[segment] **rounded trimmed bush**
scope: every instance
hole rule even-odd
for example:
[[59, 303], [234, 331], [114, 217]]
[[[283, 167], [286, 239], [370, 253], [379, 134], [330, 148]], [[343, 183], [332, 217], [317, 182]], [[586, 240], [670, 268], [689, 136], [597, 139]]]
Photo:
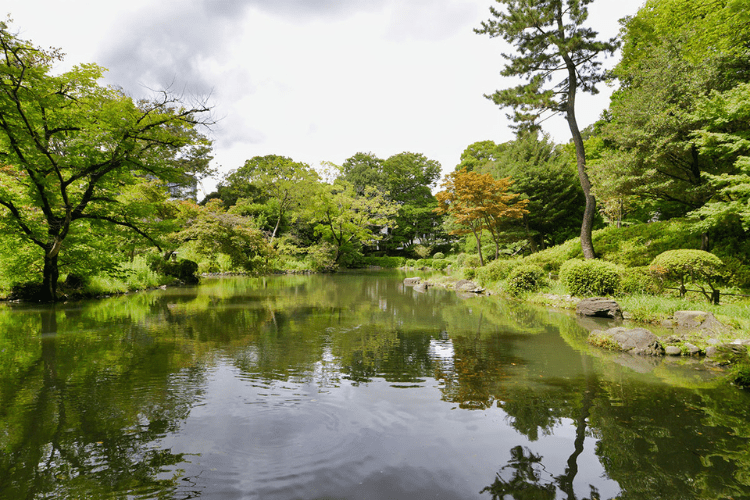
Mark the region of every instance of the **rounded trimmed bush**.
[[405, 266], [408, 267], [415, 267], [417, 261], [414, 259], [407, 259], [405, 263]]
[[441, 260], [445, 258], [445, 254], [442, 252], [436, 252], [432, 257], [433, 260]]
[[655, 295], [661, 292], [662, 288], [660, 281], [653, 275], [648, 266], [635, 267], [625, 268], [622, 273], [620, 292], [624, 294], [632, 294]]
[[718, 277], [723, 266], [722, 259], [706, 251], [687, 249], [666, 251], [656, 256], [650, 264], [650, 268], [652, 272], [665, 278], [679, 283], [683, 286], [687, 278], [693, 282], [700, 282], [709, 281]]
[[564, 284], [571, 295], [582, 297], [587, 296], [605, 296], [617, 294], [621, 285], [621, 268], [614, 263], [593, 259], [588, 260], [569, 260], [560, 267], [560, 281]]
[[536, 265], [524, 264], [516, 267], [509, 273], [506, 288], [506, 292], [513, 296], [517, 296], [523, 293], [537, 291], [546, 283], [545, 276], [545, 272], [541, 267]]
[[481, 266], [480, 260], [478, 255], [467, 255], [465, 259], [464, 258], [462, 267], [467, 268], [477, 268]]
[[521, 261], [516, 259], [500, 259], [492, 262], [477, 270], [477, 278], [484, 284], [506, 279], [512, 270], [522, 264]]

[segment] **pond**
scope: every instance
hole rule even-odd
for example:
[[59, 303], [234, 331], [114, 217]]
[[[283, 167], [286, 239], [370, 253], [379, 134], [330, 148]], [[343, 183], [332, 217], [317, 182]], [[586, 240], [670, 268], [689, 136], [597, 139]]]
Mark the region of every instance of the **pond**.
[[0, 499], [142, 499], [511, 499], [635, 499], [750, 498], [750, 394], [718, 381], [715, 372], [691, 362], [632, 358], [606, 353], [586, 345], [587, 326], [569, 314], [489, 297], [465, 297], [438, 288], [422, 293], [403, 285], [404, 274], [386, 271], [356, 274], [206, 279], [200, 286], [169, 289], [51, 307], [6, 304], [0, 307]]

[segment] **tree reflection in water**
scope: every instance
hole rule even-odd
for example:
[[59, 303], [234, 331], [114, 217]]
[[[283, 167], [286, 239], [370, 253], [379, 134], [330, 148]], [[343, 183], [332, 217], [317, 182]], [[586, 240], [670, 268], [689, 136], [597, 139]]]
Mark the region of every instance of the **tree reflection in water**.
[[[165, 478], [164, 471], [185, 461], [187, 457], [158, 447], [158, 440], [177, 428], [181, 420], [185, 418], [201, 384], [202, 372], [194, 367], [184, 370], [176, 377], [168, 375], [171, 367], [162, 366], [151, 355], [158, 355], [152, 341], [134, 328], [122, 333], [136, 338], [135, 342], [122, 342], [123, 336], [102, 337], [95, 343], [89, 339], [65, 338], [58, 335], [56, 308], [49, 308], [38, 312], [39, 334], [34, 342], [27, 342], [28, 351], [11, 353], [25, 360], [22, 373], [12, 378], [2, 377], [0, 383], [0, 498], [108, 498], [115, 492], [126, 492], [144, 498], [175, 498], [179, 486], [179, 498], [196, 498], [201, 492], [186, 490], [184, 482], [178, 485], [178, 474], [172, 473]], [[134, 378], [119, 376], [129, 373], [140, 373]], [[142, 372], [143, 366], [152, 366], [147, 375]]]
[[[404, 472], [424, 442], [430, 445], [432, 464], [449, 463], [438, 475], [468, 488], [466, 498], [491, 496], [495, 499], [600, 499], [750, 498], [750, 399], [733, 388], [708, 384], [705, 377], [690, 377], [663, 363], [647, 373], [636, 373], [586, 345], [583, 331], [567, 316], [490, 298], [461, 301], [452, 293], [413, 294], [396, 279], [353, 276], [294, 277], [260, 279], [227, 279], [196, 287], [46, 309], [16, 306], [0, 308], [0, 498], [182, 498], [214, 497], [227, 478], [215, 479], [199, 462], [210, 459], [214, 435], [199, 445], [175, 446], [193, 421], [195, 433], [222, 421], [221, 402], [231, 399], [222, 393], [211, 401], [209, 395], [216, 365], [223, 366], [237, 392], [230, 395], [246, 420], [264, 414], [272, 429], [285, 418], [296, 428], [318, 416], [309, 428], [330, 430], [330, 437], [354, 442], [370, 435], [409, 437], [373, 454], [376, 466], [397, 472], [392, 481], [405, 480], [412, 490], [427, 491], [431, 478]], [[246, 470], [246, 455], [218, 449], [226, 470], [252, 481], [259, 473]], [[355, 472], [330, 488], [330, 495], [360, 489]], [[503, 437], [501, 448], [489, 441], [465, 439], [484, 431]], [[299, 432], [299, 443], [321, 445], [316, 437]], [[288, 453], [284, 449], [278, 477], [287, 477]], [[314, 415], [295, 410], [308, 403], [319, 412]], [[463, 456], [478, 457], [475, 465], [463, 467]], [[365, 405], [359, 410], [348, 413], [351, 401]], [[266, 387], [278, 387], [281, 395], [270, 394]], [[370, 451], [356, 444], [354, 455]], [[340, 411], [352, 417], [340, 421]], [[445, 419], [434, 418], [445, 409]], [[400, 408], [399, 414], [382, 409]]]

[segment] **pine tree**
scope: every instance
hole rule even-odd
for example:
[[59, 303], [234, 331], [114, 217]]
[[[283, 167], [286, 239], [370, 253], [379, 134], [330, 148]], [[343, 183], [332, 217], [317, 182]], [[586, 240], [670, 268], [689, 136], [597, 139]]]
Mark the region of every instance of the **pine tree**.
[[[508, 63], [500, 74], [504, 76], [522, 76], [527, 82], [515, 87], [497, 91], [487, 97], [501, 107], [510, 107], [515, 111], [511, 117], [519, 131], [537, 130], [542, 113], [563, 114], [567, 120], [575, 147], [579, 179], [586, 198], [586, 205], [581, 231], [581, 243], [585, 258], [594, 258], [595, 254], [591, 235], [596, 206], [586, 168], [584, 144], [575, 114], [575, 102], [578, 91], [597, 93], [596, 85], [604, 79], [601, 63], [596, 60], [599, 53], [612, 54], [618, 47], [618, 40], [596, 41], [597, 31], [582, 26], [588, 16], [587, 6], [594, 0], [495, 0], [505, 8], [490, 8], [493, 18], [483, 23], [477, 33], [502, 38], [516, 47], [516, 54], [502, 54]], [[558, 72], [563, 78], [554, 79]]]

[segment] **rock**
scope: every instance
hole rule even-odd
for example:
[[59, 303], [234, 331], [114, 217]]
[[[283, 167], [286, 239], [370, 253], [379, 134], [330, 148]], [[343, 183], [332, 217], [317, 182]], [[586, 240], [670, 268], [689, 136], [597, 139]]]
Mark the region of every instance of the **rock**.
[[428, 289], [428, 283], [421, 283], [417, 284], [413, 287], [414, 291], [422, 293], [426, 292]]
[[690, 343], [686, 342], [682, 346], [687, 350], [687, 354], [691, 356], [696, 356], [700, 355], [701, 351], [702, 350], [698, 347]]
[[588, 298], [579, 302], [576, 307], [576, 314], [591, 317], [602, 317], [616, 319], [622, 319], [622, 312], [620, 306], [614, 301], [606, 298], [598, 297], [593, 298]]
[[594, 345], [614, 350], [618, 350], [632, 354], [657, 356], [664, 354], [664, 349], [657, 336], [648, 330], [643, 328], [628, 329], [621, 327], [615, 327], [605, 331], [595, 330], [589, 335], [588, 342]]
[[717, 339], [715, 339], [711, 338], [707, 340], [707, 343], [710, 345], [717, 345], [721, 343], [721, 341]]
[[479, 288], [475, 283], [469, 280], [464, 279], [457, 281], [454, 287], [456, 291], [465, 292], [473, 292]]
[[415, 285], [419, 284], [421, 282], [421, 278], [419, 277], [413, 277], [409, 278], [405, 278], [404, 281], [404, 285], [412, 286]]
[[717, 334], [726, 332], [728, 328], [717, 320], [712, 313], [703, 311], [676, 311], [673, 316], [675, 322], [678, 328], [697, 330], [710, 337]]
[[748, 349], [746, 345], [730, 344], [723, 344], [719, 345], [714, 345], [707, 348], [706, 355], [711, 361], [719, 365], [725, 365], [738, 362], [739, 361], [747, 361], [748, 357]]
[[671, 356], [679, 356], [682, 354], [682, 350], [677, 346], [667, 346], [665, 349], [665, 354]]

